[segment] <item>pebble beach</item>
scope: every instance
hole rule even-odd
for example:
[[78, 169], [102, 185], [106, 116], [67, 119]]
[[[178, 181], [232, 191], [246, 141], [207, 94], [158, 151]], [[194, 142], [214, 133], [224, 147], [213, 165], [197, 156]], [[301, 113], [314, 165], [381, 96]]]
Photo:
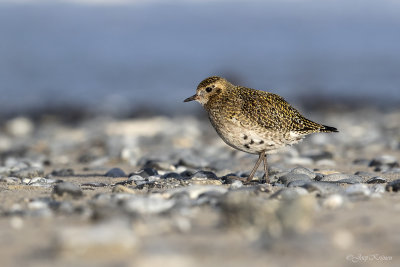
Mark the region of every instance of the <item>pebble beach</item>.
[[258, 157], [238, 151], [227, 146], [217, 135], [207, 119], [194, 116], [158, 116], [124, 119], [105, 117], [92, 117], [73, 122], [65, 122], [50, 116], [35, 121], [25, 117], [16, 117], [4, 121], [0, 135], [0, 256], [4, 266], [292, 266], [398, 266], [400, 262], [400, 194], [400, 110], [386, 110], [359, 108], [355, 110], [321, 110], [305, 112], [310, 119], [337, 127], [340, 133], [311, 135], [299, 144], [269, 155], [270, 184], [264, 184], [262, 168], [256, 173], [254, 182], [245, 185], [234, 177], [246, 177]]

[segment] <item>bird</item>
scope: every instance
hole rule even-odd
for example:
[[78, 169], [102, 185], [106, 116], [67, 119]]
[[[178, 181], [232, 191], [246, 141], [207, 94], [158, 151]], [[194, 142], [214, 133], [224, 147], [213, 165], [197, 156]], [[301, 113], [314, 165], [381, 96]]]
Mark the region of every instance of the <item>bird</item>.
[[296, 144], [309, 134], [322, 132], [327, 133], [334, 132], [338, 132], [337, 128], [317, 123], [306, 118], [302, 115], [279, 95], [264, 91], [249, 88], [232, 84], [224, 78], [216, 76], [211, 76], [200, 82], [194, 95], [185, 99], [184, 102], [195, 101], [199, 102], [207, 112], [210, 121], [218, 134], [226, 144], [238, 150], [253, 154], [258, 154], [258, 159], [245, 182], [251, 182], [262, 160], [264, 164], [264, 173], [265, 181], [269, 183], [267, 158], [267, 154], [273, 153], [286, 146]]

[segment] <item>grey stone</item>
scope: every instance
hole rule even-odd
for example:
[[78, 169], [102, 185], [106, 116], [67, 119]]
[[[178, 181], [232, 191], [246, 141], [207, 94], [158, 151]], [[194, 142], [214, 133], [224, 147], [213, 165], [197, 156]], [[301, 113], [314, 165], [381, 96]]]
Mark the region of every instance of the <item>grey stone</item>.
[[74, 174], [74, 170], [69, 168], [65, 169], [65, 168], [63, 169], [57, 169], [52, 171], [51, 174], [51, 175], [58, 176], [73, 176]]
[[78, 258], [89, 259], [99, 261], [103, 260], [106, 261], [112, 258], [125, 257], [130, 256], [136, 251], [137, 243], [137, 239], [130, 225], [120, 220], [115, 220], [87, 226], [76, 226], [65, 228], [63, 228], [58, 232], [53, 245], [57, 255], [70, 260]]
[[399, 167], [399, 164], [396, 158], [396, 157], [389, 155], [383, 155], [378, 157], [377, 157], [372, 160], [369, 165], [370, 166], [372, 167], [386, 165], [390, 167], [391, 168], [395, 167]]
[[16, 177], [1, 177], [0, 180], [1, 183], [12, 184], [19, 184], [21, 183], [21, 179]]
[[400, 189], [400, 179], [396, 179], [398, 180], [393, 180], [395, 181], [389, 182], [386, 186], [386, 191], [393, 192], [398, 192]]
[[332, 173], [334, 174], [330, 174], [323, 177], [320, 181], [329, 182], [348, 183], [360, 183], [363, 181], [362, 177], [355, 175], [340, 173]]
[[310, 182], [311, 181], [301, 180], [294, 180], [296, 181], [292, 181], [287, 184], [287, 187], [302, 187], [306, 184]]
[[133, 182], [141, 181], [145, 181], [146, 179], [145, 177], [138, 175], [133, 175], [129, 177], [128, 180], [129, 181], [135, 181]]
[[355, 159], [353, 162], [354, 165], [369, 166], [370, 162], [370, 160], [361, 158], [359, 159]]
[[307, 175], [310, 179], [314, 179], [316, 177], [316, 173], [307, 168], [303, 167], [297, 167], [293, 169], [289, 172], [297, 174], [303, 174]]
[[214, 173], [210, 171], [199, 171], [195, 173], [191, 176], [191, 179], [218, 179], [217, 175]]
[[303, 188], [307, 189], [309, 192], [313, 192], [315, 191], [319, 193], [322, 196], [334, 193], [338, 193], [343, 192], [343, 189], [335, 183], [329, 182], [317, 181], [319, 182], [311, 182], [304, 185]]
[[141, 170], [140, 171], [129, 174], [129, 176], [133, 176], [136, 175], [140, 176], [144, 178], [148, 178], [149, 176], [153, 176], [158, 175], [158, 171], [156, 169], [152, 168], [145, 168]]
[[106, 172], [105, 176], [108, 177], [116, 178], [119, 177], [125, 177], [127, 176], [123, 170], [119, 168], [114, 168], [110, 169], [110, 170]]
[[72, 183], [68, 182], [61, 182], [63, 183], [56, 184], [53, 189], [53, 195], [62, 197], [69, 196], [76, 198], [82, 197], [83, 196], [83, 192], [80, 188], [80, 187]]
[[303, 154], [302, 156], [305, 157], [310, 158], [314, 161], [317, 161], [325, 159], [331, 159], [333, 158], [333, 154], [331, 152], [325, 151], [315, 151], [317, 152], [312, 152]]
[[365, 182], [374, 177], [376, 177], [376, 174], [370, 172], [362, 171], [358, 171], [353, 174], [361, 177], [362, 177], [363, 181], [364, 182]]
[[44, 172], [43, 168], [35, 167], [27, 167], [17, 171], [13, 171], [12, 170], [11, 175], [16, 177], [19, 178], [32, 178], [37, 177], [44, 176]]
[[378, 176], [371, 178], [365, 182], [371, 184], [385, 183], [388, 181], [385, 178]]
[[294, 173], [290, 172], [290, 173], [284, 175], [278, 178], [278, 183], [282, 183], [286, 185], [291, 182], [300, 180], [301, 181], [311, 181], [310, 177], [308, 175], [300, 173]]
[[349, 196], [368, 196], [372, 193], [371, 192], [367, 185], [363, 184], [353, 184], [355, 185], [351, 185], [345, 189], [345, 194], [347, 194]]
[[271, 194], [271, 198], [275, 198], [283, 200], [293, 200], [301, 196], [309, 194], [307, 193], [309, 192], [305, 189], [301, 187], [291, 187], [289, 188], [283, 188], [278, 191], [272, 195]]
[[126, 211], [139, 214], [158, 214], [164, 212], [166, 212], [172, 208], [175, 204], [175, 199], [166, 199], [158, 195], [151, 195], [149, 196], [136, 196], [132, 198], [123, 201], [123, 206]]
[[85, 183], [81, 184], [81, 186], [96, 187], [106, 187], [107, 185], [107, 184], [99, 182], [87, 182], [89, 183]]
[[170, 172], [166, 173], [160, 177], [163, 179], [173, 178], [179, 180], [183, 179], [183, 178], [179, 173], [173, 172]]
[[243, 187], [243, 185], [242, 181], [238, 180], [233, 180], [229, 188], [235, 190], [235, 189], [239, 189], [239, 188]]

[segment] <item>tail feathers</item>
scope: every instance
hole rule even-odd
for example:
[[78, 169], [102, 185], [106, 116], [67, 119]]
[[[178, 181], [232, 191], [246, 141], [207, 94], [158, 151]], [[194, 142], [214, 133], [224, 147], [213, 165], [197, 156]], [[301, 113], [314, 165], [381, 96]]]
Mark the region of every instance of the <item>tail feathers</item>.
[[325, 133], [334, 132], [339, 132], [337, 129], [337, 128], [329, 126], [323, 125], [322, 126], [320, 129], [320, 132], [327, 132]]

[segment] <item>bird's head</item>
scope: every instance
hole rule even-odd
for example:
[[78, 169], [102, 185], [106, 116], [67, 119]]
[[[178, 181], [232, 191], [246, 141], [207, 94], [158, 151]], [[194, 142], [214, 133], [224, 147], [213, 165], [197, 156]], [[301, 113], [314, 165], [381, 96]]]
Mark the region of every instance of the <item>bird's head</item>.
[[203, 105], [203, 106], [207, 104], [210, 100], [215, 99], [231, 85], [226, 79], [217, 76], [213, 76], [203, 80], [198, 86], [196, 92], [196, 94], [184, 100], [184, 102], [187, 102], [195, 100], [196, 101]]

